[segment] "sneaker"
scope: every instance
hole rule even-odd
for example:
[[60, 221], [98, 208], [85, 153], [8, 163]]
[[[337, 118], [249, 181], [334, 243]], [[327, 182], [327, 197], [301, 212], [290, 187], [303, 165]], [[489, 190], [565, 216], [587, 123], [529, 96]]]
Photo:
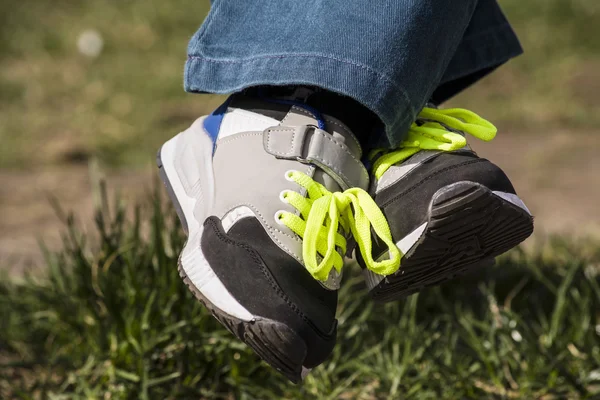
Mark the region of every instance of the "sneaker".
[[[364, 269], [367, 285], [373, 298], [385, 302], [402, 298], [429, 286], [437, 285], [478, 266], [493, 264], [493, 258], [516, 246], [533, 233], [533, 218], [524, 203], [517, 195], [509, 179], [499, 167], [477, 155], [466, 143], [465, 132], [488, 142], [495, 137], [496, 127], [468, 110], [424, 108], [411, 128], [407, 138], [397, 150], [385, 152], [377, 149], [369, 157], [374, 162], [371, 171], [372, 180], [370, 191], [376, 203], [383, 211], [389, 223], [393, 239], [403, 256], [398, 270], [383, 274]], [[388, 257], [385, 246], [374, 244], [373, 257], [380, 260]], [[357, 261], [365, 268], [365, 264], [360, 254]]]
[[201, 117], [189, 128], [164, 144], [158, 154], [159, 171], [188, 237], [178, 263], [180, 275], [189, 288], [220, 322], [268, 363], [294, 382], [300, 381], [310, 369], [322, 363], [332, 351], [336, 340], [336, 307], [343, 257], [347, 251], [346, 238], [361, 225], [360, 243], [370, 242], [370, 219], [375, 219], [374, 227], [378, 227], [386, 241], [393, 244], [385, 219], [367, 192], [369, 176], [361, 160], [361, 148], [353, 134], [339, 121], [302, 104], [267, 101], [238, 95], [229, 100], [209, 116]]

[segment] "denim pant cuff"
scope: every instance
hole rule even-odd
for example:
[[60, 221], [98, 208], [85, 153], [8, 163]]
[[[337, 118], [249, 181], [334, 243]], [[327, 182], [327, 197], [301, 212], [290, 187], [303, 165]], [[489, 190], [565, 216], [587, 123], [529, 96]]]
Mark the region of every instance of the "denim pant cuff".
[[482, 70], [502, 64], [513, 58], [522, 54], [523, 50], [519, 41], [513, 29], [507, 21], [506, 23], [492, 27], [483, 31], [479, 31], [463, 38], [452, 60], [448, 66], [442, 78], [441, 84], [464, 77]]
[[226, 94], [236, 92], [252, 86], [265, 85], [308, 85], [317, 86], [355, 99], [376, 113], [384, 123], [388, 132], [406, 127], [416, 115], [408, 97], [402, 87], [385, 75], [365, 65], [348, 60], [315, 54], [295, 54], [294, 53], [241, 59], [215, 59], [199, 55], [189, 55], [185, 69], [185, 90], [191, 92], [202, 92]]
[[[302, 53], [294, 52], [256, 56], [218, 57], [205, 55], [200, 42], [191, 46], [185, 69], [185, 89], [190, 92], [202, 92], [226, 94], [236, 92], [252, 86], [265, 85], [313, 85], [351, 97], [375, 112], [386, 126], [386, 134], [376, 139], [377, 147], [397, 146], [420, 110], [422, 99], [418, 98], [412, 76], [404, 76], [394, 79], [382, 70], [350, 59], [311, 52]], [[460, 42], [442, 77], [440, 84], [465, 77], [501, 64], [523, 52], [514, 31], [504, 19], [502, 23], [467, 33]], [[415, 62], [415, 68], [419, 68], [419, 64]]]

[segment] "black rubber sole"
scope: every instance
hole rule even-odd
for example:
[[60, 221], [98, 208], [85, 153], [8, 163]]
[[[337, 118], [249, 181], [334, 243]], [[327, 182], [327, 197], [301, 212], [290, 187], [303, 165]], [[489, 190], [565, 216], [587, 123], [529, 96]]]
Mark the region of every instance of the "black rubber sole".
[[403, 298], [428, 287], [437, 285], [463, 274], [472, 269], [492, 264], [494, 258], [516, 246], [533, 233], [533, 217], [525, 210], [495, 195], [488, 188], [473, 182], [459, 182], [439, 190], [434, 196], [430, 204], [428, 225], [420, 238], [402, 260], [400, 270], [394, 274], [386, 277], [369, 291], [375, 301], [388, 302]]
[[[196, 298], [200, 301], [223, 326], [252, 349], [262, 359], [294, 383], [300, 383], [303, 378], [303, 364], [307, 354], [307, 346], [303, 339], [287, 326], [279, 322], [264, 318], [258, 317], [251, 321], [244, 321], [225, 313], [210, 302], [195, 286], [187, 276], [181, 264], [180, 257], [178, 263], [178, 272], [183, 281]], [[186, 234], [188, 234], [187, 222], [181, 207], [164, 170], [159, 150], [157, 156], [157, 162], [160, 177], [174, 206]]]
[[249, 346], [262, 359], [294, 383], [298, 383], [302, 381], [303, 364], [307, 353], [307, 347], [304, 341], [291, 329], [284, 324], [271, 320], [258, 317], [251, 321], [244, 321], [224, 313], [204, 297], [187, 276], [180, 263], [178, 263], [179, 274], [188, 288], [195, 296], [211, 313], [220, 323], [239, 339]]

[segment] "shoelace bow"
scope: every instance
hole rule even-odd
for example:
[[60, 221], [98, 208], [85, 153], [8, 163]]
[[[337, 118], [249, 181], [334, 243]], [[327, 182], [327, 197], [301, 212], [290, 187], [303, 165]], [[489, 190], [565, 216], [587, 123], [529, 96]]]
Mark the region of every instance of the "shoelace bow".
[[[400, 261], [403, 255], [393, 241], [388, 223], [382, 212], [369, 194], [361, 188], [352, 188], [342, 192], [330, 192], [322, 185], [303, 173], [292, 170], [287, 176], [308, 191], [306, 197], [294, 191], [286, 191], [283, 195], [283, 199], [299, 211], [301, 216], [288, 212], [283, 212], [278, 215], [280, 221], [303, 239], [303, 259], [307, 269], [315, 279], [326, 282], [333, 267], [340, 273], [343, 266], [343, 259], [338, 250], [344, 255], [347, 249], [346, 239], [339, 229], [340, 225], [344, 232], [351, 232], [357, 244], [367, 268], [377, 274], [386, 276], [396, 272], [400, 266]], [[370, 158], [380, 155], [373, 165], [373, 173], [378, 180], [394, 164], [403, 161], [422, 150], [454, 151], [466, 146], [466, 139], [462, 134], [468, 133], [484, 141], [489, 141], [494, 138], [497, 131], [493, 124], [470, 111], [463, 109], [443, 109], [424, 108], [418, 116], [419, 123], [413, 124], [409, 131], [407, 138], [397, 149], [389, 152], [380, 149], [372, 151]], [[373, 259], [372, 249], [371, 227], [374, 232], [388, 248], [389, 258], [378, 261]]]
[[490, 141], [495, 137], [497, 130], [493, 124], [474, 113], [468, 110], [459, 108], [447, 109], [425, 108], [419, 114], [417, 119], [418, 123], [413, 123], [408, 133], [406, 140], [401, 143], [397, 150], [385, 153], [382, 149], [373, 150], [368, 157], [372, 160], [380, 154], [386, 153], [377, 158], [373, 166], [372, 171], [376, 179], [380, 179], [387, 170], [395, 164], [403, 161], [422, 150], [454, 151], [465, 147], [467, 143], [464, 134], [469, 134], [483, 141]]
[[[368, 193], [361, 188], [352, 188], [342, 192], [330, 192], [322, 185], [301, 172], [293, 171], [287, 176], [308, 191], [306, 198], [295, 191], [286, 191], [283, 197], [287, 202], [300, 211], [302, 218], [292, 213], [286, 212], [279, 214], [280, 221], [303, 239], [303, 257], [306, 268], [317, 280], [326, 281], [333, 267], [340, 273], [343, 266], [343, 259], [336, 249], [340, 248], [342, 254], [346, 254], [346, 240], [339, 230], [340, 224], [344, 232], [351, 232], [359, 247], [368, 268], [377, 274], [388, 275], [396, 271], [399, 267], [401, 255], [393, 241], [387, 221], [382, 212]], [[372, 257], [371, 227], [380, 239], [389, 247], [390, 259], [377, 262]]]

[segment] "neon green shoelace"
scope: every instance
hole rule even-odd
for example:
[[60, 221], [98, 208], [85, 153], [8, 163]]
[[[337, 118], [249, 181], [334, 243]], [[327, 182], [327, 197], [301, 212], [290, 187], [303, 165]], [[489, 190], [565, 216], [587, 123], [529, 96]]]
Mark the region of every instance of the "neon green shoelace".
[[[295, 191], [286, 191], [283, 196], [286, 201], [300, 212], [302, 218], [290, 212], [283, 212], [278, 215], [280, 221], [303, 239], [303, 260], [307, 269], [316, 280], [327, 281], [332, 268], [340, 272], [343, 266], [343, 259], [338, 250], [344, 255], [346, 251], [346, 239], [339, 231], [340, 224], [345, 232], [351, 232], [359, 247], [367, 268], [376, 273], [383, 275], [388, 275], [398, 270], [400, 264], [401, 254], [393, 241], [386, 218], [369, 194], [360, 188], [352, 188], [345, 191], [332, 193], [322, 185], [303, 173], [293, 171], [287, 176], [308, 191], [306, 198]], [[380, 239], [388, 246], [390, 258], [376, 263], [372, 256], [371, 228]]]
[[[421, 150], [453, 151], [465, 147], [467, 143], [465, 137], [455, 131], [466, 133], [485, 141], [490, 141], [495, 137], [497, 130], [493, 124], [468, 110], [458, 108], [452, 109], [443, 109], [425, 108], [419, 113], [418, 120], [425, 122], [421, 125], [415, 123], [411, 126], [406, 140], [402, 142], [398, 149], [382, 155], [376, 160], [373, 166], [373, 175], [379, 180], [387, 170], [392, 166], [407, 159]], [[370, 153], [369, 158], [373, 159], [385, 150], [377, 149]]]
[[[367, 268], [377, 274], [385, 276], [395, 273], [400, 268], [400, 261], [403, 255], [393, 241], [387, 220], [378, 206], [367, 192], [359, 188], [352, 188], [345, 191], [332, 193], [322, 185], [303, 173], [293, 171], [287, 176], [308, 191], [305, 197], [294, 191], [286, 191], [283, 196], [284, 200], [298, 210], [301, 216], [288, 212], [282, 212], [277, 215], [280, 221], [303, 239], [303, 260], [307, 269], [315, 279], [326, 282], [333, 267], [340, 273], [343, 266], [343, 259], [338, 249], [345, 255], [347, 248], [346, 238], [339, 232], [340, 225], [344, 232], [351, 232], [358, 245]], [[421, 124], [414, 123], [409, 130], [407, 138], [397, 149], [386, 153], [383, 149], [374, 150], [370, 155], [371, 160], [380, 154], [373, 167], [373, 174], [379, 180], [391, 166], [407, 159], [421, 150], [455, 151], [466, 146], [466, 140], [464, 136], [453, 131], [470, 134], [484, 141], [491, 141], [495, 136], [497, 131], [493, 124], [470, 111], [463, 109], [443, 109], [424, 108], [419, 114], [418, 118]], [[373, 260], [371, 229], [388, 248], [389, 258], [379, 261]]]

